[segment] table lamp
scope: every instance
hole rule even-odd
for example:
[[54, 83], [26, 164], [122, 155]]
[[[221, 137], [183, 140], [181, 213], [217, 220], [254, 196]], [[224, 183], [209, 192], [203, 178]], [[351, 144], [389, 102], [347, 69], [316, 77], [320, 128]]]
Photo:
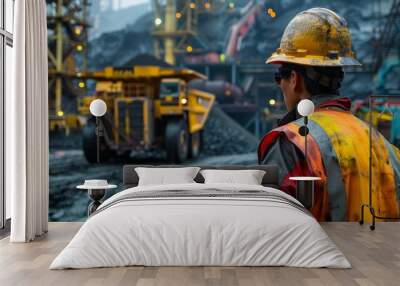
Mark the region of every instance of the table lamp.
[[308, 99], [304, 99], [299, 102], [297, 106], [297, 110], [300, 115], [304, 117], [304, 125], [299, 128], [299, 134], [305, 137], [305, 161], [307, 162], [307, 136], [309, 132], [309, 130], [307, 126], [308, 124], [308, 116], [312, 114], [314, 111], [314, 105], [312, 101]]
[[100, 136], [103, 136], [103, 130], [101, 122], [98, 117], [102, 117], [105, 114], [107, 110], [107, 106], [105, 102], [100, 99], [96, 99], [91, 102], [89, 110], [92, 115], [95, 116], [96, 120], [96, 125], [97, 145], [97, 163], [100, 163]]
[[[297, 185], [296, 190], [296, 197], [306, 208], [311, 209], [314, 204], [314, 182], [321, 179], [319, 177], [301, 176], [299, 177], [290, 177], [291, 180], [295, 180]], [[307, 163], [308, 148], [307, 145], [307, 136], [309, 132], [308, 126], [308, 116], [314, 112], [314, 105], [312, 101], [308, 99], [304, 99], [299, 102], [297, 106], [297, 110], [300, 115], [304, 117], [304, 125], [300, 127], [298, 131], [300, 135], [305, 137], [305, 150], [304, 154], [306, 165]]]

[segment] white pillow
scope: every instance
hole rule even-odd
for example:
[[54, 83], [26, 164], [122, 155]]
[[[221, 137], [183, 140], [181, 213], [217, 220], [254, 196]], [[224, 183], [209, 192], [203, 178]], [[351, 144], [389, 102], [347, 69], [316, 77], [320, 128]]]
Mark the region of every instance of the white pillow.
[[229, 183], [242, 184], [257, 185], [261, 185], [264, 176], [266, 172], [261, 170], [222, 170], [206, 169], [201, 171], [200, 172], [205, 180], [205, 184], [212, 183]]
[[138, 186], [157, 185], [174, 184], [195, 183], [194, 179], [201, 168], [197, 167], [191, 167], [173, 168], [175, 167], [167, 168], [154, 168], [138, 167], [134, 169], [138, 175], [139, 179]]

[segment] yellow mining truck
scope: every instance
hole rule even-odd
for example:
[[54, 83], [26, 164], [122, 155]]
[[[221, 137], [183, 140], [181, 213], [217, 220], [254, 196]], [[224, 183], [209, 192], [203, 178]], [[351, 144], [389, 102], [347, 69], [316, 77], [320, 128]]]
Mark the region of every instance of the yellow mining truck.
[[[189, 157], [194, 158], [200, 153], [202, 142], [202, 132], [215, 99], [215, 95], [198, 90], [188, 88], [187, 83], [194, 79], [205, 79], [205, 76], [192, 70], [186, 69], [163, 68], [156, 66], [136, 66], [130, 70], [121, 70], [109, 67], [102, 71], [83, 74], [82, 77], [96, 80], [96, 87], [94, 95], [82, 98], [78, 104], [79, 113], [90, 116], [89, 107], [92, 100], [99, 98], [105, 101], [107, 105], [107, 113], [101, 119], [104, 130], [100, 146], [101, 160], [105, 161], [112, 156], [129, 156], [132, 150], [156, 150], [165, 149], [168, 162], [181, 163]], [[94, 118], [89, 117], [83, 129], [83, 149], [86, 159], [90, 162], [96, 162], [96, 145], [95, 122]]]

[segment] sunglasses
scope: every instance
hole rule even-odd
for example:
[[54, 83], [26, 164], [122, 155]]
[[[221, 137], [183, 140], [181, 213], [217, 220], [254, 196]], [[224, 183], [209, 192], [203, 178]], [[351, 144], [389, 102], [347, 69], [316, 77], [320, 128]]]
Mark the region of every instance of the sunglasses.
[[281, 67], [280, 69], [279, 67], [278, 73], [277, 71], [274, 75], [274, 79], [275, 81], [279, 86], [281, 83], [282, 79], [286, 79], [290, 78], [292, 71], [291, 69], [286, 69]]

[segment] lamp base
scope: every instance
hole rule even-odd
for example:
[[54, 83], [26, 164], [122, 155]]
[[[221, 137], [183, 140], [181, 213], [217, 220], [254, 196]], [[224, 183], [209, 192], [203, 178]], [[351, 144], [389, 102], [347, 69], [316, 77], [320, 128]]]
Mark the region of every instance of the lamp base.
[[296, 197], [307, 209], [311, 209], [313, 207], [314, 201], [314, 181], [304, 180], [299, 180], [295, 183], [297, 183], [296, 192]]
[[88, 194], [91, 200], [91, 202], [88, 207], [88, 216], [89, 216], [97, 210], [97, 209], [101, 204], [100, 200], [104, 197], [106, 190], [104, 189], [89, 189], [88, 192]]

